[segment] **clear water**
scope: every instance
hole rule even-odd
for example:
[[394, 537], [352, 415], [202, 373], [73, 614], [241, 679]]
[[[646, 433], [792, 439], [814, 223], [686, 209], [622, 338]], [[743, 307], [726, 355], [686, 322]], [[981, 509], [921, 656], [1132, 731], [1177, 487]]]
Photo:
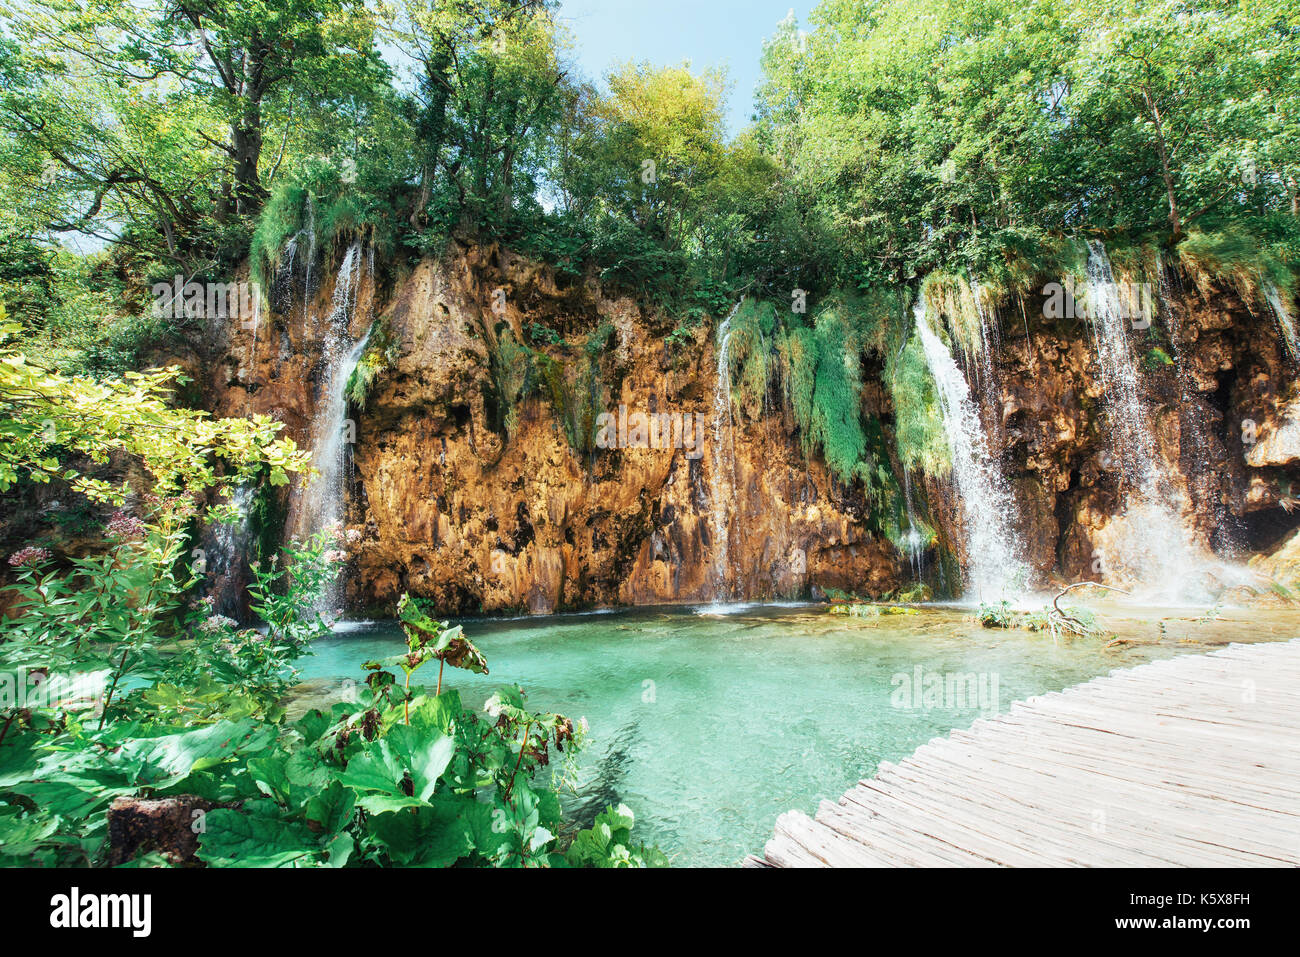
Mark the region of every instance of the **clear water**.
[[[931, 738], [968, 725], [983, 713], [976, 701], [941, 700], [934, 709], [894, 707], [895, 675], [971, 674], [997, 680], [997, 704], [1004, 710], [1016, 699], [1063, 688], [1119, 667], [1166, 655], [1204, 650], [1206, 642], [1293, 636], [1295, 613], [1239, 612], [1235, 622], [1181, 613], [1156, 622], [1147, 612], [1126, 621], [1122, 612], [1107, 618], [1109, 628], [1160, 644], [1105, 650], [1101, 640], [1054, 644], [1047, 634], [983, 629], [963, 609], [926, 607], [914, 615], [859, 619], [827, 614], [821, 607], [737, 605], [708, 609], [662, 608], [528, 619], [462, 622], [489, 661], [489, 677], [447, 672], [468, 706], [478, 707], [494, 687], [512, 682], [524, 686], [530, 708], [587, 718], [591, 731], [579, 764], [580, 788], [566, 810], [583, 825], [607, 804], [624, 801], [637, 813], [637, 835], [662, 847], [677, 865], [736, 865], [746, 853], [760, 853], [779, 814], [792, 808], [814, 813], [820, 798], [833, 800], [882, 761], [897, 761]], [[357, 624], [319, 643], [301, 668], [305, 678], [361, 680], [362, 661], [395, 653], [401, 640], [392, 623]], [[330, 681], [309, 685], [314, 693], [326, 693]]]

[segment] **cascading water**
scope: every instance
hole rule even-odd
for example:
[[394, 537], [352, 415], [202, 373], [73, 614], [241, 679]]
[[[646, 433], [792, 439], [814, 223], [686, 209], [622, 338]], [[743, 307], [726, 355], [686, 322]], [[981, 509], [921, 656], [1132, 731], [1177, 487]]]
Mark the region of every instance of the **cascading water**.
[[909, 527], [902, 540], [913, 570], [914, 580], [919, 583], [924, 580], [925, 563], [924, 565], [926, 544], [925, 539], [917, 523], [910, 486], [910, 474], [905, 467], [903, 473], [904, 499]]
[[713, 451], [710, 485], [711, 497], [711, 524], [715, 588], [715, 600], [725, 600], [731, 597], [731, 585], [728, 580], [729, 572], [729, 514], [734, 495], [734, 451], [732, 427], [730, 357], [731, 323], [744, 300], [740, 300], [731, 310], [718, 328], [717, 376], [713, 404], [713, 417], [711, 435]]
[[251, 537], [250, 530], [250, 514], [255, 490], [252, 485], [246, 484], [234, 488], [229, 503], [234, 513], [229, 521], [211, 524], [206, 569], [211, 586], [208, 591], [213, 600], [213, 611], [236, 620], [241, 619], [246, 611], [239, 599], [243, 594], [243, 588], [231, 587], [232, 583], [241, 583], [246, 573], [245, 563], [247, 559]]
[[[323, 343], [323, 366], [318, 403], [311, 431], [312, 463], [319, 475], [299, 489], [289, 527], [295, 537], [302, 539], [332, 526], [341, 526], [345, 517], [346, 493], [346, 475], [350, 443], [355, 440], [354, 426], [347, 420], [348, 404], [346, 385], [366, 348], [370, 332], [354, 342], [348, 334], [356, 307], [362, 271], [362, 250], [358, 241], [347, 250], [337, 276]], [[320, 611], [337, 609], [340, 592], [337, 581], [320, 601]]]
[[998, 600], [1025, 578], [1026, 568], [1018, 556], [1013, 531], [1014, 503], [990, 446], [968, 386], [949, 349], [929, 325], [924, 297], [919, 298], [914, 311], [916, 328], [937, 393], [955, 481], [961, 500], [968, 566], [966, 570], [970, 593], [979, 600]]
[[1086, 311], [1089, 319], [1108, 411], [1113, 443], [1124, 475], [1132, 483], [1145, 491], [1156, 491], [1160, 476], [1153, 445], [1151, 428], [1140, 396], [1138, 365], [1126, 330], [1133, 318], [1123, 302], [1103, 245], [1096, 241], [1088, 241]]
[[993, 359], [1000, 345], [1000, 331], [997, 315], [989, 305], [978, 281], [972, 280], [970, 284], [973, 302], [980, 322], [981, 344], [977, 368], [976, 389], [981, 398], [980, 407], [985, 413], [984, 423], [990, 437], [999, 434], [1000, 422], [998, 411], [1000, 399]]
[[1261, 287], [1274, 315], [1288, 358], [1293, 362], [1300, 358], [1300, 341], [1297, 337], [1297, 332], [1294, 320], [1282, 299], [1277, 286], [1270, 281], [1265, 281]]
[[1127, 585], [1137, 584], [1142, 600], [1159, 603], [1176, 603], [1208, 600], [1216, 582], [1221, 586], [1241, 579], [1241, 574], [1197, 544], [1195, 533], [1182, 518], [1186, 498], [1176, 490], [1156, 449], [1152, 425], [1142, 398], [1138, 362], [1127, 331], [1139, 318], [1144, 328], [1151, 315], [1137, 315], [1138, 295], [1122, 295], [1102, 242], [1088, 241], [1086, 304], [1111, 433], [1112, 463], [1120, 472], [1125, 500], [1122, 512], [1108, 525], [1096, 551], [1094, 567], [1109, 579], [1117, 578]]

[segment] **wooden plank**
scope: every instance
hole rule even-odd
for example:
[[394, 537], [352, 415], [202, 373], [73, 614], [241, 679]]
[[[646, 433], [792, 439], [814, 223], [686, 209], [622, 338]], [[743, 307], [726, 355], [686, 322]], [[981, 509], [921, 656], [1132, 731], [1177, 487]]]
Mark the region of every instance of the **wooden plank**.
[[976, 720], [970, 728], [927, 743], [898, 764], [881, 763], [874, 777], [845, 792], [838, 803], [822, 802], [814, 819], [793, 810], [780, 816], [762, 858], [746, 857], [745, 866], [797, 867], [808, 866], [1300, 866], [1300, 644], [1300, 640], [1231, 646], [1206, 654], [1167, 659], [1112, 673], [1064, 690], [1013, 703], [1005, 714]]

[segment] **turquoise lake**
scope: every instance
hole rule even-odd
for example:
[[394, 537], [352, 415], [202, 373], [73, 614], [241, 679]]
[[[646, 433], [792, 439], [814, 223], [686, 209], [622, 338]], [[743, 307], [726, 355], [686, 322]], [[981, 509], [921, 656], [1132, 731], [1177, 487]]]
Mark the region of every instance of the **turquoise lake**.
[[[591, 729], [579, 765], [578, 792], [566, 798], [566, 810], [584, 826], [607, 804], [626, 802], [637, 815], [636, 838], [659, 845], [677, 865], [729, 866], [762, 849], [779, 814], [791, 808], [813, 813], [820, 799], [833, 799], [883, 761], [897, 761], [928, 740], [1022, 698], [1067, 687], [1113, 669], [1172, 654], [1204, 650], [1207, 642], [1289, 636], [1296, 628], [1293, 614], [1272, 625], [1256, 611], [1245, 620], [1166, 618], [1158, 631], [1150, 618], [1129, 622], [1128, 631], [1159, 643], [1108, 649], [1101, 640], [1054, 643], [1046, 633], [983, 629], [965, 609], [927, 606], [913, 614], [865, 619], [827, 614], [823, 606], [755, 606], [658, 608], [527, 619], [462, 621], [467, 634], [488, 657], [489, 676], [448, 671], [446, 680], [475, 708], [500, 684], [520, 684], [531, 708], [588, 720]], [[341, 679], [362, 679], [361, 662], [397, 653], [403, 641], [392, 622], [355, 623], [315, 645], [315, 654], [302, 661], [301, 674], [322, 692]], [[929, 676], [952, 677], [970, 695], [922, 694]], [[914, 690], [919, 667], [922, 684], [909, 704], [901, 692]], [[1126, 622], [1109, 623], [1123, 634]]]

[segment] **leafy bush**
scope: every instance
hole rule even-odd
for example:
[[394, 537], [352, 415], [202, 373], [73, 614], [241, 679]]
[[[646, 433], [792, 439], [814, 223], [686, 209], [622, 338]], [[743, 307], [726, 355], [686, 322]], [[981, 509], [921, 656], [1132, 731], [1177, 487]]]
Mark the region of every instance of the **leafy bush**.
[[975, 616], [982, 626], [986, 628], [999, 628], [1003, 629], [1010, 628], [1012, 623], [1012, 615], [1010, 602], [1006, 600], [993, 603], [987, 603], [981, 602]]
[[656, 848], [632, 844], [631, 833], [634, 823], [633, 811], [621, 803], [617, 808], [608, 808], [597, 816], [593, 827], [576, 835], [566, 854], [566, 859], [571, 866], [604, 868], [659, 867], [668, 865], [667, 858]]
[[[569, 784], [583, 729], [562, 716], [526, 711], [520, 689], [506, 688], [490, 700], [486, 717], [462, 708], [455, 691], [442, 689], [442, 665], [487, 671], [486, 661], [458, 630], [430, 620], [407, 598], [398, 607], [408, 646], [405, 654], [369, 664], [365, 689], [350, 700], [286, 724], [285, 702], [296, 662], [329, 627], [315, 608], [344, 557], [345, 535], [336, 527], [253, 562], [249, 596], [262, 628], [242, 628], [193, 595], [200, 577], [189, 561], [200, 496], [219, 483], [263, 477], [280, 485], [306, 461], [291, 445], [277, 443], [269, 421], [215, 421], [165, 405], [166, 373], [102, 382], [59, 376], [8, 352], [0, 366], [0, 407], [6, 415], [0, 485], [60, 480], [96, 503], [117, 504], [101, 550], [82, 557], [58, 557], [34, 542], [8, 558], [15, 578], [3, 603], [13, 614], [0, 620], [0, 864], [63, 866], [107, 864], [106, 812], [113, 799], [187, 797], [204, 802], [199, 859], [216, 865], [565, 865], [558, 791]], [[156, 490], [145, 495], [76, 473], [60, 460], [70, 449], [102, 462], [111, 455], [136, 459]], [[575, 858], [579, 863], [657, 863], [659, 856], [630, 844], [620, 823], [608, 817]], [[412, 686], [411, 675], [434, 658], [440, 661], [438, 687]], [[213, 455], [226, 459], [227, 478], [217, 479]], [[555, 752], [562, 772], [541, 779]], [[167, 864], [166, 858], [150, 853], [140, 863]], [[401, 688], [389, 667], [406, 674]]]

